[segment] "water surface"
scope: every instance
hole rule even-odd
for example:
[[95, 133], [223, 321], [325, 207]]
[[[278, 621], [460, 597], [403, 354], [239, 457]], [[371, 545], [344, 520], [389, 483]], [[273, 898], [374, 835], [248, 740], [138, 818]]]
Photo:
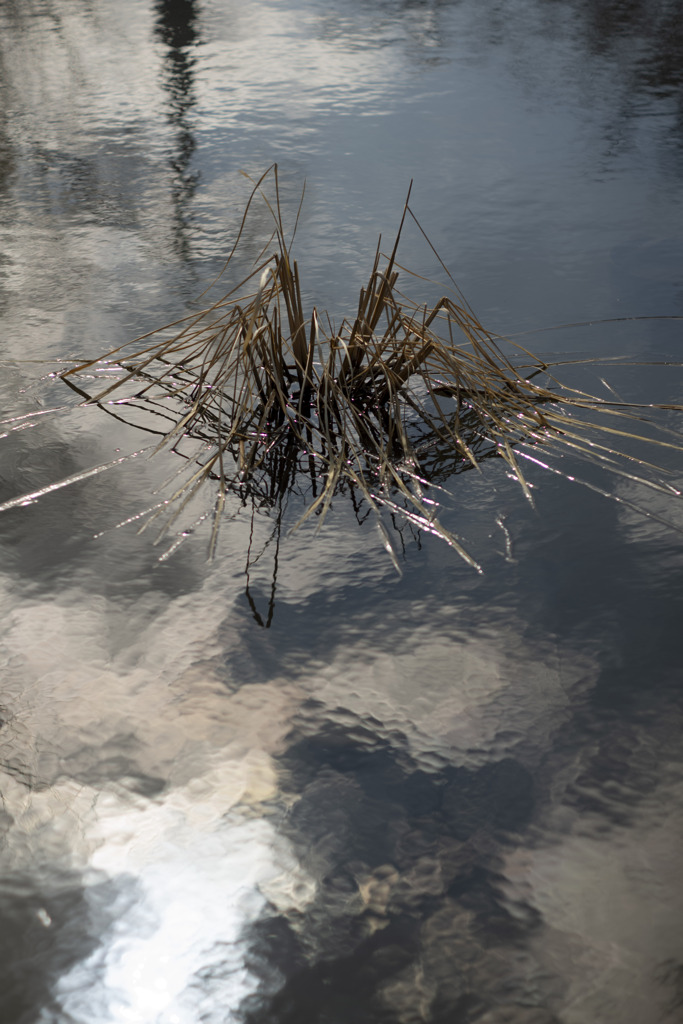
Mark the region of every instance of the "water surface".
[[[201, 529], [162, 563], [152, 534], [115, 526], [152, 503], [151, 492], [174, 468], [167, 457], [135, 460], [0, 515], [2, 631], [2, 1020], [12, 1024], [156, 1024], [387, 1021], [480, 1024], [672, 1024], [680, 1018], [683, 995], [680, 633], [682, 549], [677, 533], [560, 477], [534, 472], [536, 512], [498, 464], [452, 479], [448, 519], [471, 543], [486, 571], [479, 576], [432, 538], [396, 534], [404, 576], [397, 577], [373, 530], [340, 498], [320, 533], [311, 525], [277, 545], [271, 517], [240, 513], [226, 524], [216, 562], [207, 566]], [[294, 220], [304, 178], [307, 184], [297, 244], [307, 302], [344, 316], [369, 266], [379, 234], [392, 236], [411, 178], [415, 211], [485, 325], [507, 333], [604, 318], [683, 314], [681, 24], [677, 3], [412, 2], [254, 3], [31, 0], [0, 5], [0, 307], [3, 325], [2, 419], [10, 420], [0, 446], [2, 502], [142, 447], [139, 433], [89, 408], [48, 376], [65, 358], [91, 357], [184, 313], [224, 260], [251, 186], [242, 175], [279, 163], [285, 214]], [[638, 320], [525, 335], [525, 343], [545, 353], [681, 360], [679, 321]], [[633, 399], [681, 402], [680, 369], [626, 371], [615, 366], [589, 371]], [[681, 507], [623, 481], [615, 492], [681, 524]], [[434, 259], [415, 230], [403, 239], [402, 262], [433, 275]], [[256, 252], [270, 231], [265, 211], [249, 242]], [[662, 456], [680, 481], [680, 455]]]

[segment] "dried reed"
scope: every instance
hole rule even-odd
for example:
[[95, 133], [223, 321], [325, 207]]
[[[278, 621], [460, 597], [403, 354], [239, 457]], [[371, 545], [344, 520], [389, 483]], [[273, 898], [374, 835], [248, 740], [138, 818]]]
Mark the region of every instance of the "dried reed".
[[[204, 310], [60, 374], [85, 400], [119, 412], [127, 403], [165, 418], [157, 448], [178, 448], [182, 439], [194, 439], [198, 446], [187, 459], [184, 475], [150, 516], [166, 534], [207, 481], [215, 488], [210, 550], [213, 554], [226, 499], [230, 492], [264, 505], [278, 503], [304, 472], [310, 498], [302, 521], [315, 513], [323, 520], [334, 495], [343, 487], [363, 498], [376, 517], [386, 549], [398, 565], [380, 514], [385, 508], [416, 526], [441, 538], [474, 568], [480, 568], [458, 538], [440, 522], [432, 484], [446, 459], [450, 471], [480, 467], [482, 460], [495, 454], [503, 459], [530, 501], [531, 491], [522, 466], [522, 458], [535, 458], [539, 446], [561, 448], [610, 470], [669, 493], [679, 492], [650, 474], [651, 465], [612, 446], [633, 439], [653, 441], [633, 425], [643, 407], [598, 397], [561, 385], [546, 364], [483, 328], [448, 274], [453, 292], [431, 306], [415, 304], [398, 289], [397, 251], [407, 217], [417, 221], [407, 199], [392, 250], [386, 257], [378, 248], [355, 314], [336, 328], [314, 308], [308, 317], [304, 312], [298, 267], [285, 235], [276, 165], [254, 183], [236, 240], [220, 278], [233, 263], [255, 201], [265, 201], [273, 220], [272, 253], [262, 252], [247, 277]], [[86, 379], [94, 367], [116, 371], [113, 383], [92, 395]], [[680, 449], [678, 439], [653, 442]], [[124, 387], [134, 387], [134, 394], [121, 401]], [[514, 351], [525, 369], [510, 360]]]

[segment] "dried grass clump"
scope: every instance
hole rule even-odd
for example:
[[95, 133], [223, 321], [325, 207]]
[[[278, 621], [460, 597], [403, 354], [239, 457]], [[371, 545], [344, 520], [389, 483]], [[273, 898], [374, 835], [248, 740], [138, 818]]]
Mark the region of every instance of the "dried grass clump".
[[[602, 399], [564, 386], [550, 375], [549, 366], [485, 330], [456, 288], [431, 307], [411, 302], [398, 288], [397, 250], [407, 217], [415, 219], [407, 199], [392, 252], [386, 257], [378, 248], [355, 314], [336, 328], [315, 310], [304, 313], [298, 267], [285, 236], [276, 166], [255, 182], [234, 247], [222, 273], [234, 263], [254, 201], [265, 201], [273, 219], [272, 254], [265, 249], [246, 278], [207, 308], [95, 360], [71, 368], [60, 375], [88, 401], [112, 410], [132, 405], [166, 418], [158, 448], [178, 448], [189, 439], [197, 443], [186, 459], [184, 476], [149, 516], [167, 533], [199, 490], [209, 483], [216, 489], [210, 549], [213, 553], [226, 500], [231, 493], [262, 505], [275, 505], [303, 476], [308, 503], [303, 520], [316, 513], [323, 519], [335, 494], [345, 489], [375, 512], [386, 548], [397, 563], [379, 514], [385, 509], [446, 541], [470, 565], [480, 568], [455, 535], [439, 521], [434, 479], [463, 468], [477, 468], [487, 456], [501, 456], [531, 501], [521, 458], [535, 458], [539, 445], [563, 448], [616, 472], [674, 494], [676, 490], [647, 476], [648, 464], [610, 446], [641, 435], [631, 422], [639, 416], [627, 403]], [[87, 375], [101, 369], [115, 372], [114, 382], [92, 394]], [[514, 366], [507, 352], [516, 352], [525, 369]], [[680, 448], [678, 441], [656, 442]], [[127, 386], [134, 394], [120, 397]]]

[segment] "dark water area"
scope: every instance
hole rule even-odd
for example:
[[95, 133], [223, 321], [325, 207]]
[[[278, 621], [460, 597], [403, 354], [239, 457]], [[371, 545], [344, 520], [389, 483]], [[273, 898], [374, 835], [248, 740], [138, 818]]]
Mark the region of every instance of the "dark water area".
[[[444, 473], [446, 525], [465, 539], [485, 570], [479, 575], [436, 539], [395, 524], [399, 577], [364, 512], [339, 494], [321, 530], [311, 521], [289, 536], [302, 505], [295, 493], [283, 518], [230, 506], [215, 561], [206, 563], [206, 529], [198, 528], [169, 558], [133, 520], [176, 468], [174, 455], [141, 456], [0, 513], [2, 640], [0, 651], [0, 1023], [5, 1024], [380, 1024], [676, 1024], [683, 1019], [682, 537], [681, 500], [613, 476], [611, 501], [590, 488], [607, 485], [597, 469], [564, 457], [560, 475], [530, 465], [535, 510], [499, 459], [488, 460], [480, 473]], [[567, 372], [590, 391], [610, 386], [628, 400], [681, 403], [681, 319], [683, 308], [683, 19], [680, 3], [570, 0], [236, 3], [213, 0], [5, 0], [0, 3], [0, 130], [1, 504], [145, 447], [140, 431], [88, 407], [51, 375], [66, 359], [91, 358], [185, 313], [227, 257], [254, 175], [279, 162], [284, 216], [292, 224], [307, 180], [296, 245], [306, 302], [341, 318], [352, 308], [378, 242], [395, 232], [410, 180], [419, 220], [484, 324], [553, 359], [608, 359]], [[402, 241], [401, 262], [419, 274], [441, 275], [417, 229]], [[265, 210], [250, 223], [249, 245], [256, 254], [272, 231]], [[681, 452], [651, 452], [681, 487]]]

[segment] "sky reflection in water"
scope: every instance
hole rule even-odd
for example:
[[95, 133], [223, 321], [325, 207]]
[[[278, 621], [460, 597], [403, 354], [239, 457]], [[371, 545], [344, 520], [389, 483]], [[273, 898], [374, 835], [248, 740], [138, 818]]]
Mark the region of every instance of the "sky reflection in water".
[[[250, 606], [243, 589], [250, 517], [231, 521], [216, 565], [205, 567], [201, 537], [160, 566], [149, 536], [110, 528], [145, 505], [172, 465], [142, 462], [2, 516], [2, 908], [3, 1018], [12, 1024], [249, 1022], [460, 1021], [481, 1024], [652, 1024], [679, 1020], [682, 994], [680, 683], [681, 555], [676, 535], [583, 491], [538, 476], [538, 516], [495, 465], [456, 480], [454, 520], [483, 553], [487, 572], [478, 578], [429, 539], [405, 537], [404, 578], [396, 578], [381, 549], [340, 501], [321, 535], [309, 530], [280, 548], [277, 595], [270, 630], [258, 628], [269, 614], [273, 545], [252, 569]], [[612, 315], [681, 312], [681, 39], [675, 4], [371, 4], [71, 3], [4, 4], [0, 17], [0, 205], [3, 213], [0, 303], [7, 361], [2, 370], [6, 415], [71, 403], [71, 409], [1, 439], [2, 500], [139, 446], [136, 433], [33, 381], [69, 354], [95, 354], [182, 313], [223, 259], [250, 186], [238, 174], [279, 160], [291, 215], [307, 178], [299, 257], [312, 300], [338, 313], [354, 296], [379, 232], [392, 232], [411, 176], [423, 224], [488, 327], [511, 330]], [[681, 356], [678, 327], [645, 322], [624, 328], [543, 334], [533, 348]], [[403, 260], [420, 271], [430, 262], [418, 240], [409, 238]], [[659, 376], [651, 384], [680, 402], [678, 379]], [[265, 546], [272, 524], [255, 517], [255, 551]]]

